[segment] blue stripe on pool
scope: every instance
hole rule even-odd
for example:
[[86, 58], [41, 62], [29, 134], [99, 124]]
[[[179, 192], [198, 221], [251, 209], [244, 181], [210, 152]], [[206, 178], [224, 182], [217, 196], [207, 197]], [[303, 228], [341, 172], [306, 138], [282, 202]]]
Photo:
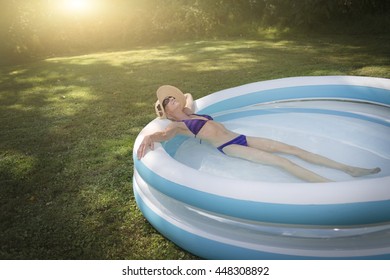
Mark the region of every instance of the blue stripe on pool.
[[344, 85], [318, 85], [314, 86], [299, 86], [258, 91], [235, 97], [215, 103], [201, 110], [199, 113], [206, 114], [211, 114], [223, 111], [251, 105], [258, 103], [262, 103], [283, 100], [295, 100], [313, 98], [331, 98], [364, 101], [379, 103], [386, 105], [390, 105], [390, 91], [385, 89], [375, 88], [362, 86]]
[[234, 199], [203, 192], [189, 187], [178, 184], [160, 176], [148, 168], [138, 159], [134, 158], [134, 162], [137, 170], [145, 181], [151, 186], [166, 195], [193, 206], [213, 212], [239, 218], [265, 222], [293, 224], [318, 225], [355, 225], [381, 223], [390, 221], [390, 200], [372, 202], [320, 205], [294, 205], [258, 202]]
[[381, 119], [355, 113], [340, 111], [324, 109], [306, 108], [278, 108], [274, 109], [265, 109], [249, 110], [238, 112], [229, 113], [224, 115], [218, 116], [213, 119], [220, 122], [227, 121], [234, 119], [259, 115], [273, 114], [294, 113], [301, 113], [322, 114], [340, 116], [353, 118], [367, 121], [390, 127], [390, 123], [388, 121]]
[[[326, 258], [295, 255], [280, 254], [255, 250], [239, 247], [214, 240], [208, 239], [202, 236], [197, 235], [187, 231], [171, 223], [160, 216], [147, 206], [138, 193], [134, 190], [134, 194], [138, 205], [143, 214], [154, 227], [166, 237], [179, 246], [198, 256], [208, 259], [274, 259], [278, 260], [299, 259], [366, 259], [389, 259], [390, 255], [354, 256], [350, 256], [343, 258], [332, 257]], [[136, 185], [135, 179], [134, 184]]]

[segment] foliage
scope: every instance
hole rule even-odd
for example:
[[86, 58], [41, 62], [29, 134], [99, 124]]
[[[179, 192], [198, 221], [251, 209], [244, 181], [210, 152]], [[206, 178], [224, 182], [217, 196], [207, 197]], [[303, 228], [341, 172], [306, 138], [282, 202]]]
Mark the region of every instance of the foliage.
[[[376, 0], [216, 0], [212, 1], [206, 0], [89, 0], [93, 5], [83, 11], [65, 9], [66, 0], [0, 0], [0, 33], [2, 40], [0, 47], [0, 64], [22, 62], [29, 58], [131, 47], [135, 45], [205, 37], [240, 36], [256, 33], [260, 29], [272, 26], [295, 28], [306, 30], [325, 30], [329, 26], [339, 31], [344, 25], [352, 26], [353, 32], [368, 32], [385, 33], [389, 24], [390, 1]], [[359, 25], [363, 20], [364, 24]]]
[[266, 4], [266, 9], [265, 16], [268, 21], [275, 24], [281, 24], [287, 26], [293, 26], [314, 27], [317, 25], [336, 20], [340, 22], [345, 18], [358, 20], [368, 15], [376, 14], [376, 15], [389, 13], [390, 9], [390, 4], [388, 1], [376, 0], [304, 0], [300, 1], [292, 0], [263, 0]]

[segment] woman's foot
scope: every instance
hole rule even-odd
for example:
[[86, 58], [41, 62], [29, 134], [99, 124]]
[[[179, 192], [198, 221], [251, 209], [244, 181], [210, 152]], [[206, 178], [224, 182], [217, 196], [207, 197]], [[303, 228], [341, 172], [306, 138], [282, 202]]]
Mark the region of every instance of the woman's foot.
[[374, 174], [380, 173], [379, 172], [382, 170], [378, 167], [372, 169], [368, 169], [355, 167], [351, 167], [350, 169], [345, 172], [354, 177], [358, 177]]

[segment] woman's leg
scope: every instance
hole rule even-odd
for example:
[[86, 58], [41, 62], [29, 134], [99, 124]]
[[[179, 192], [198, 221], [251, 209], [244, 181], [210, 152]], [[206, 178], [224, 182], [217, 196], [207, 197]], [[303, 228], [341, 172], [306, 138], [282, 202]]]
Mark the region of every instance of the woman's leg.
[[352, 176], [357, 177], [372, 174], [376, 174], [382, 170], [379, 168], [368, 169], [351, 166], [340, 163], [320, 155], [309, 152], [300, 148], [269, 139], [264, 138], [252, 137], [247, 137], [248, 145], [257, 149], [260, 149], [264, 151], [273, 153], [276, 152], [284, 153], [294, 155], [304, 160], [315, 164], [324, 166], [340, 170], [346, 172]]
[[253, 162], [280, 167], [284, 169], [297, 177], [310, 182], [330, 182], [330, 180], [297, 165], [285, 158], [254, 148], [243, 146], [233, 144], [233, 145], [226, 146], [223, 150], [226, 155], [245, 159]]

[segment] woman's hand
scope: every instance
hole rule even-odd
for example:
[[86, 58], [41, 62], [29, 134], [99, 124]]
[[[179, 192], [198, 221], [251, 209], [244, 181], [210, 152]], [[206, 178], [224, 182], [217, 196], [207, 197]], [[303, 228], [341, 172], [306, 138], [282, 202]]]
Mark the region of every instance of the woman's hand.
[[146, 135], [148, 136], [145, 136], [139, 147], [137, 151], [137, 155], [138, 159], [140, 159], [145, 156], [146, 153], [149, 148], [152, 150], [154, 149], [154, 144], [153, 140], [152, 140], [150, 135]]
[[154, 142], [160, 142], [167, 141], [173, 138], [179, 131], [179, 122], [171, 122], [163, 131], [159, 131], [149, 135], [144, 136], [144, 137], [137, 151], [137, 155], [138, 159], [140, 159], [145, 156], [146, 153], [148, 149], [154, 150]]

